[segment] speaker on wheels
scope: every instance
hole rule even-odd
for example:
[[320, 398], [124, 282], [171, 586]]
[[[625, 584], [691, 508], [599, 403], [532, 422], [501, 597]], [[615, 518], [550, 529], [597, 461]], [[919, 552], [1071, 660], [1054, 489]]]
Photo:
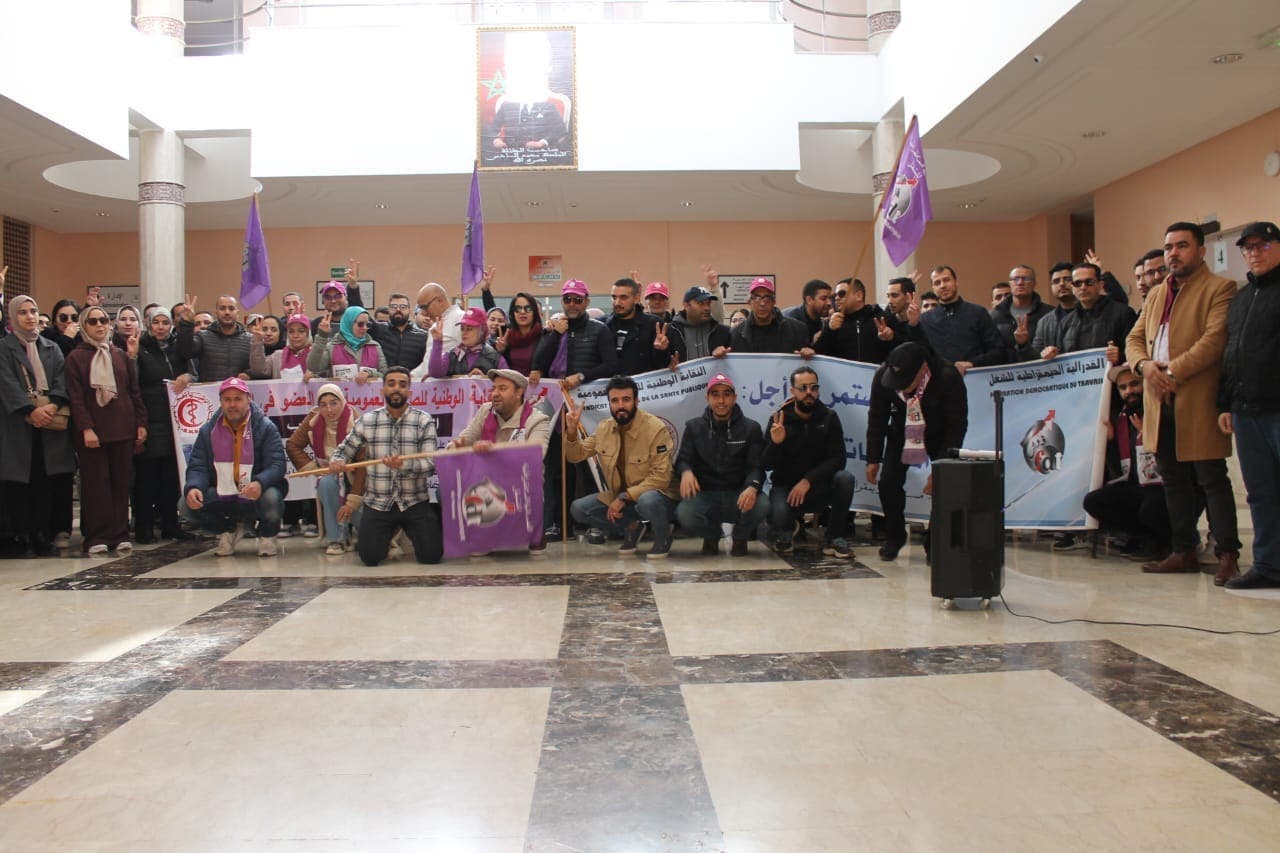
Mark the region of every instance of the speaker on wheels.
[[1004, 518], [1003, 513], [1004, 483], [1003, 460], [939, 460], [933, 464], [933, 504], [931, 516], [931, 595], [945, 600], [960, 598], [990, 599], [999, 595], [1003, 586], [1004, 540]]

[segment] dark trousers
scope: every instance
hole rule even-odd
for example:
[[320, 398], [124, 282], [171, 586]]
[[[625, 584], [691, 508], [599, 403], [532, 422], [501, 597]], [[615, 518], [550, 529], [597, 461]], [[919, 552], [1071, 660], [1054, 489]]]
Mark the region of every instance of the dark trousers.
[[1239, 552], [1241, 546], [1238, 537], [1235, 501], [1224, 458], [1186, 462], [1178, 461], [1176, 454], [1176, 424], [1173, 404], [1165, 404], [1161, 406], [1157, 466], [1163, 482], [1171, 532], [1170, 542], [1173, 552], [1184, 553], [1194, 550], [1198, 543], [1196, 524], [1199, 513], [1196, 491], [1197, 481], [1204, 490], [1208, 511], [1216, 541], [1215, 552], [1219, 555], [1226, 552]]
[[905, 518], [905, 480], [908, 468], [900, 460], [901, 449], [896, 452], [890, 452], [883, 458], [878, 481], [878, 492], [884, 516], [884, 535], [888, 543], [901, 545], [906, 543], [907, 537]]
[[88, 448], [84, 444], [81, 432], [77, 431], [75, 442], [81, 478], [81, 528], [84, 551], [94, 545], [103, 544], [112, 547], [129, 540], [129, 502], [135, 443], [131, 440], [104, 442], [97, 448]]
[[27, 538], [33, 545], [43, 545], [50, 542], [58, 531], [54, 528], [51, 510], [53, 500], [52, 477], [45, 476], [44, 455], [41, 431], [33, 428], [32, 451], [29, 463], [28, 483], [9, 481], [3, 482], [3, 494], [8, 516], [8, 529], [14, 536]]
[[73, 499], [75, 472], [65, 474], [51, 475], [47, 476], [51, 497], [50, 511], [51, 515], [51, 525], [54, 535], [61, 533], [71, 533], [73, 526]]
[[1098, 520], [1104, 529], [1121, 532], [1144, 540], [1156, 548], [1168, 547], [1170, 537], [1170, 525], [1164, 489], [1158, 485], [1142, 486], [1134, 482], [1127, 481], [1105, 485], [1087, 494], [1083, 502], [1085, 511]]
[[421, 564], [435, 564], [441, 561], [443, 554], [443, 545], [441, 519], [438, 507], [428, 501], [422, 501], [407, 508], [395, 506], [388, 510], [376, 510], [366, 505], [363, 509], [359, 529], [358, 553], [361, 560], [366, 566], [375, 566], [387, 556], [391, 541], [397, 531], [403, 529], [412, 542], [417, 560]]
[[828, 541], [845, 537], [848, 526], [848, 513], [855, 487], [855, 480], [847, 470], [836, 471], [831, 482], [811, 487], [801, 507], [791, 507], [786, 500], [793, 486], [773, 486], [769, 494], [769, 520], [773, 535], [790, 540], [796, 518], [807, 512], [818, 514], [830, 510], [824, 538]]
[[178, 531], [177, 503], [180, 493], [180, 487], [175, 457], [147, 457], [139, 456], [134, 459], [135, 473], [133, 492], [135, 537], [141, 538], [152, 535], [154, 527], [159, 523], [163, 536], [170, 537]]
[[1269, 413], [1258, 415], [1245, 415], [1233, 413], [1233, 426], [1254, 529], [1252, 569], [1267, 577], [1280, 579], [1280, 477], [1280, 413]]

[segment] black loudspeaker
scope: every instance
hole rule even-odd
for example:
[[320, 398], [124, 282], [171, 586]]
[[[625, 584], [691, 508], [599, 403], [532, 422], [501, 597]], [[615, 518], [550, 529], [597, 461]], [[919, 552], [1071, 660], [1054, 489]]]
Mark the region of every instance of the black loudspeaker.
[[975, 598], [990, 599], [999, 595], [1003, 586], [1004, 540], [1003, 500], [1004, 496], [1004, 474], [1002, 460], [940, 460], [933, 463], [933, 486], [931, 522], [931, 594], [945, 600], [956, 598]]

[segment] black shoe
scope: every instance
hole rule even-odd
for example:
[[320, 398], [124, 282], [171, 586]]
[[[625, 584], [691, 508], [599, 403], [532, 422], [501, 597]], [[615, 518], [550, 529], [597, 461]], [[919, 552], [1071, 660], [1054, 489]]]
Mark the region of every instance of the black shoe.
[[147, 545], [154, 544], [157, 540], [155, 536], [149, 533], [138, 532], [135, 535], [133, 542], [138, 545]]
[[704, 538], [701, 551], [702, 556], [713, 556], [719, 554], [719, 538]]
[[1225, 581], [1225, 587], [1229, 589], [1247, 589], [1280, 588], [1280, 579], [1262, 574], [1251, 567], [1246, 573], [1231, 578]]
[[544, 530], [544, 542], [558, 542], [562, 540], [561, 531], [558, 525], [553, 524]]
[[904, 544], [901, 542], [886, 541], [879, 549], [878, 554], [881, 559], [887, 561], [895, 560]]
[[748, 549], [749, 539], [735, 539], [732, 540], [730, 555], [735, 557], [748, 555]]
[[618, 555], [628, 555], [636, 552], [638, 543], [643, 529], [641, 525], [637, 523], [633, 527], [626, 529], [622, 544], [618, 551]]
[[32, 553], [37, 557], [47, 557], [56, 555], [58, 550], [51, 541], [40, 537], [31, 537], [30, 546]]
[[592, 528], [587, 531], [585, 538], [586, 543], [592, 545], [603, 545], [606, 541], [606, 537], [603, 531], [595, 528]]

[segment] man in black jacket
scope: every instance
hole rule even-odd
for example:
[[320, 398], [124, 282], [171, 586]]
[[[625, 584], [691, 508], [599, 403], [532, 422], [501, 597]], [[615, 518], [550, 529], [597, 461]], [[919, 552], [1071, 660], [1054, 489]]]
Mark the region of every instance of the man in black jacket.
[[1003, 364], [1010, 359], [1004, 343], [988, 311], [976, 304], [967, 302], [960, 297], [956, 273], [952, 267], [941, 264], [931, 272], [933, 289], [939, 300], [938, 308], [924, 312], [920, 324], [924, 327], [929, 343], [935, 352], [944, 359], [953, 363], [962, 376], [969, 368]]
[[713, 292], [702, 286], [692, 286], [684, 294], [684, 308], [671, 320], [671, 325], [680, 335], [679, 345], [684, 346], [679, 352], [680, 362], [709, 356], [722, 358], [730, 345], [730, 329], [716, 320], [712, 313], [712, 302], [720, 300]]
[[222, 381], [230, 377], [248, 378], [250, 345], [252, 337], [238, 320], [239, 308], [237, 299], [230, 295], [221, 295], [216, 301], [217, 323], [201, 331], [195, 329], [193, 305], [184, 304], [179, 308], [176, 350], [180, 359], [198, 359], [198, 378], [200, 382]]
[[798, 354], [805, 358], [810, 358], [815, 354], [807, 328], [802, 322], [785, 317], [776, 307], [776, 291], [774, 283], [767, 278], [759, 277], [752, 281], [749, 292], [751, 316], [731, 331], [731, 350], [736, 353], [775, 353]]
[[891, 349], [898, 343], [898, 324], [877, 305], [866, 303], [864, 283], [855, 279], [847, 285], [840, 285], [845, 294], [837, 303], [837, 308], [832, 314], [817, 341], [816, 348], [817, 353], [865, 363], [880, 364]]
[[1032, 341], [1031, 348], [1037, 359], [1046, 359], [1053, 358], [1063, 352], [1066, 323], [1077, 305], [1072, 279], [1072, 264], [1066, 260], [1054, 264], [1050, 271], [1050, 283], [1051, 293], [1057, 301], [1057, 306], [1042, 318], [1038, 324]]
[[842, 426], [835, 412], [820, 402], [819, 377], [811, 367], [801, 366], [790, 375], [791, 397], [773, 414], [763, 456], [764, 468], [772, 469], [769, 514], [776, 553], [785, 554], [792, 550], [792, 535], [796, 518], [806, 512], [829, 512], [822, 553], [840, 557], [853, 556], [846, 539], [848, 513], [855, 487], [855, 479], [845, 468], [846, 453]]
[[1233, 300], [1228, 317], [1227, 340], [1218, 395], [1219, 426], [1224, 432], [1234, 433], [1254, 528], [1253, 564], [1245, 574], [1226, 580], [1225, 586], [1234, 589], [1280, 587], [1280, 399], [1280, 386], [1273, 372], [1280, 361], [1280, 235], [1280, 229], [1272, 222], [1257, 222], [1245, 227], [1237, 243], [1249, 268], [1248, 281]]
[[736, 402], [736, 387], [728, 376], [718, 372], [708, 382], [706, 396], [708, 405], [703, 415], [685, 423], [676, 464], [682, 500], [677, 509], [677, 520], [682, 527], [703, 539], [702, 555], [718, 554], [722, 523], [733, 523], [731, 556], [745, 556], [753, 532], [767, 513], [767, 503], [757, 500], [763, 484], [762, 456], [764, 441], [760, 426], [744, 415]]
[[369, 335], [382, 347], [388, 365], [397, 365], [412, 369], [419, 366], [426, 355], [431, 336], [410, 322], [411, 305], [408, 296], [402, 293], [394, 293], [389, 296], [388, 307], [391, 314], [387, 323], [373, 323], [368, 330]]
[[668, 323], [642, 310], [640, 303], [640, 286], [633, 278], [621, 278], [614, 283], [611, 296], [613, 312], [604, 322], [612, 334], [619, 373], [630, 376], [665, 367], [675, 367], [672, 359], [679, 351], [670, 338], [679, 333], [669, 327]]
[[[612, 337], [605, 324], [590, 318], [587, 313], [590, 298], [586, 282], [574, 279], [563, 283], [561, 299], [564, 317], [550, 322], [535, 352], [534, 365], [540, 375], [563, 379], [566, 390], [573, 390], [585, 382], [608, 377], [618, 373], [616, 352]], [[566, 337], [564, 373], [560, 372], [556, 357]]]
[[1042, 301], [1036, 290], [1036, 273], [1029, 265], [1017, 265], [1010, 272], [1011, 297], [1004, 300], [990, 310], [990, 314], [1001, 336], [1012, 361], [1034, 361], [1038, 356], [1031, 346], [1041, 319], [1054, 310]]
[[[885, 519], [886, 541], [879, 551], [881, 559], [894, 560], [906, 541], [904, 484], [908, 465], [922, 464], [939, 457], [949, 448], [962, 447], [967, 428], [967, 395], [961, 375], [956, 368], [931, 355], [925, 346], [910, 341], [896, 348], [877, 372], [872, 383], [866, 442], [867, 482], [877, 486]], [[924, 488], [925, 495], [932, 492], [932, 475]]]
[[804, 323], [809, 335], [808, 340], [813, 343], [823, 328], [825, 319], [832, 313], [832, 286], [823, 280], [815, 279], [806, 283], [802, 290], [802, 300], [801, 304], [782, 310], [782, 316]]
[[1072, 352], [1106, 346], [1106, 358], [1110, 364], [1117, 365], [1124, 360], [1121, 349], [1138, 316], [1127, 304], [1117, 302], [1104, 293], [1100, 269], [1094, 264], [1086, 262], [1074, 266], [1072, 272], [1073, 287], [1078, 303], [1077, 307], [1066, 319], [1061, 353]]

